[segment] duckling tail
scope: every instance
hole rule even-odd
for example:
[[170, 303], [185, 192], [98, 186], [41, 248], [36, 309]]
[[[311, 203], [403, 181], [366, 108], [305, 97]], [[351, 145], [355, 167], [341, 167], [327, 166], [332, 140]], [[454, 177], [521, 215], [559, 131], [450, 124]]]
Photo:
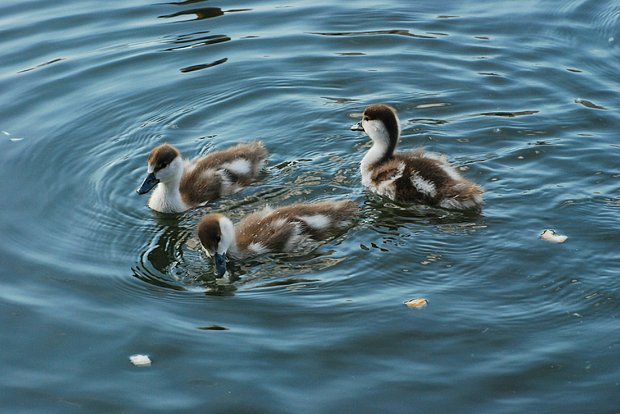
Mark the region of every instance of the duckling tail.
[[464, 210], [477, 209], [481, 208], [483, 201], [482, 193], [484, 193], [484, 189], [480, 186], [469, 181], [462, 181], [457, 183], [453, 186], [451, 194], [444, 198], [440, 203], [441, 207], [449, 209]]

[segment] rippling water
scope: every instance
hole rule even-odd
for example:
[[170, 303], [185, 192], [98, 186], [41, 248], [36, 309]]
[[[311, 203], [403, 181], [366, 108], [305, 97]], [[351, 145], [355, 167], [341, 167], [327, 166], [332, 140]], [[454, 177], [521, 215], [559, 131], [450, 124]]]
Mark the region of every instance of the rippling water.
[[[0, 90], [0, 194], [0, 322], [2, 329], [2, 412], [364, 412], [611, 413], [620, 411], [620, 277], [620, 157], [619, 130], [620, 6], [612, 0], [423, 2], [403, 0], [350, 2], [265, 1], [225, 2], [191, 0], [172, 3], [10, 0], [0, 4]], [[361, 218], [348, 232], [310, 252], [235, 263], [233, 283], [216, 283], [212, 267], [196, 249], [195, 225], [206, 209], [171, 216], [151, 212], [134, 191], [146, 169], [146, 156], [152, 147], [165, 141], [175, 144], [189, 158], [254, 137], [264, 140], [272, 155], [261, 181], [209, 208], [238, 218], [264, 205], [352, 196], [364, 210]], [[480, 215], [394, 205], [361, 190], [358, 163], [369, 146], [367, 138], [348, 129], [366, 104], [386, 101], [397, 108], [403, 121], [402, 148], [421, 146], [447, 154], [466, 176], [486, 187], [485, 206]], [[548, 244], [537, 237], [547, 227], [569, 236], [565, 244]], [[150, 368], [134, 368], [127, 357], [147, 353], [154, 362]], [[418, 311], [402, 304], [413, 297], [427, 297], [429, 305]]]

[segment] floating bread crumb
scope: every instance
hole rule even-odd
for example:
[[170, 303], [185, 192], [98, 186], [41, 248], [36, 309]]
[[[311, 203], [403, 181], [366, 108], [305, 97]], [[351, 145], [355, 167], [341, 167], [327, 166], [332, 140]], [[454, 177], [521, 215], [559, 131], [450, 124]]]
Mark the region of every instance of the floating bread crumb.
[[414, 298], [404, 302], [404, 303], [407, 307], [419, 309], [423, 308], [428, 304], [428, 300], [424, 298]]
[[132, 363], [136, 366], [143, 367], [151, 366], [151, 360], [148, 355], [136, 354], [135, 355], [131, 355], [129, 358]]
[[545, 229], [541, 234], [539, 239], [555, 243], [563, 243], [569, 238], [565, 235], [558, 234], [553, 230], [549, 229]]

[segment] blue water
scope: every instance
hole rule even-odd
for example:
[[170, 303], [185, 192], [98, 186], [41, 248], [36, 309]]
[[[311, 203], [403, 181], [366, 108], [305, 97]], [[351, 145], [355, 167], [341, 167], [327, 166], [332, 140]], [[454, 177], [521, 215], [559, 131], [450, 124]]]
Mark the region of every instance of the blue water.
[[[378, 2], [237, 1], [123, 2], [5, 0], [0, 6], [0, 322], [0, 411], [10, 413], [134, 413], [141, 412], [304, 413], [451, 412], [484, 413], [620, 413], [620, 76], [620, 6], [613, 0], [487, 1], [437, 2], [398, 0]], [[480, 215], [395, 205], [362, 190], [358, 164], [369, 146], [367, 136], [348, 130], [368, 103], [387, 102], [398, 109], [403, 125], [402, 148], [424, 147], [445, 154], [467, 177], [485, 187], [485, 205]], [[363, 210], [360, 219], [348, 232], [302, 255], [281, 255], [234, 264], [234, 283], [216, 283], [211, 266], [196, 247], [195, 225], [207, 211], [221, 211], [236, 219], [262, 206], [353, 197]], [[264, 140], [271, 154], [263, 179], [236, 195], [176, 216], [153, 213], [134, 191], [145, 174], [147, 152], [161, 142], [173, 143], [189, 158], [254, 137]], [[540, 241], [539, 234], [549, 227], [569, 237], [563, 245]], [[417, 296], [430, 300], [425, 309], [409, 309], [402, 302]], [[133, 367], [129, 355], [149, 354], [152, 367]]]

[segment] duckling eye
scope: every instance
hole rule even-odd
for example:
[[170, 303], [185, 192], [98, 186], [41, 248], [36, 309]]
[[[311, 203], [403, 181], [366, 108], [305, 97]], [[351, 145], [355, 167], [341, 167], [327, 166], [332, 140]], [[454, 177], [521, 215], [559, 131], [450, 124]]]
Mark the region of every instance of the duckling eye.
[[368, 121], [370, 120], [368, 116], [366, 115], [363, 116], [363, 121]]

